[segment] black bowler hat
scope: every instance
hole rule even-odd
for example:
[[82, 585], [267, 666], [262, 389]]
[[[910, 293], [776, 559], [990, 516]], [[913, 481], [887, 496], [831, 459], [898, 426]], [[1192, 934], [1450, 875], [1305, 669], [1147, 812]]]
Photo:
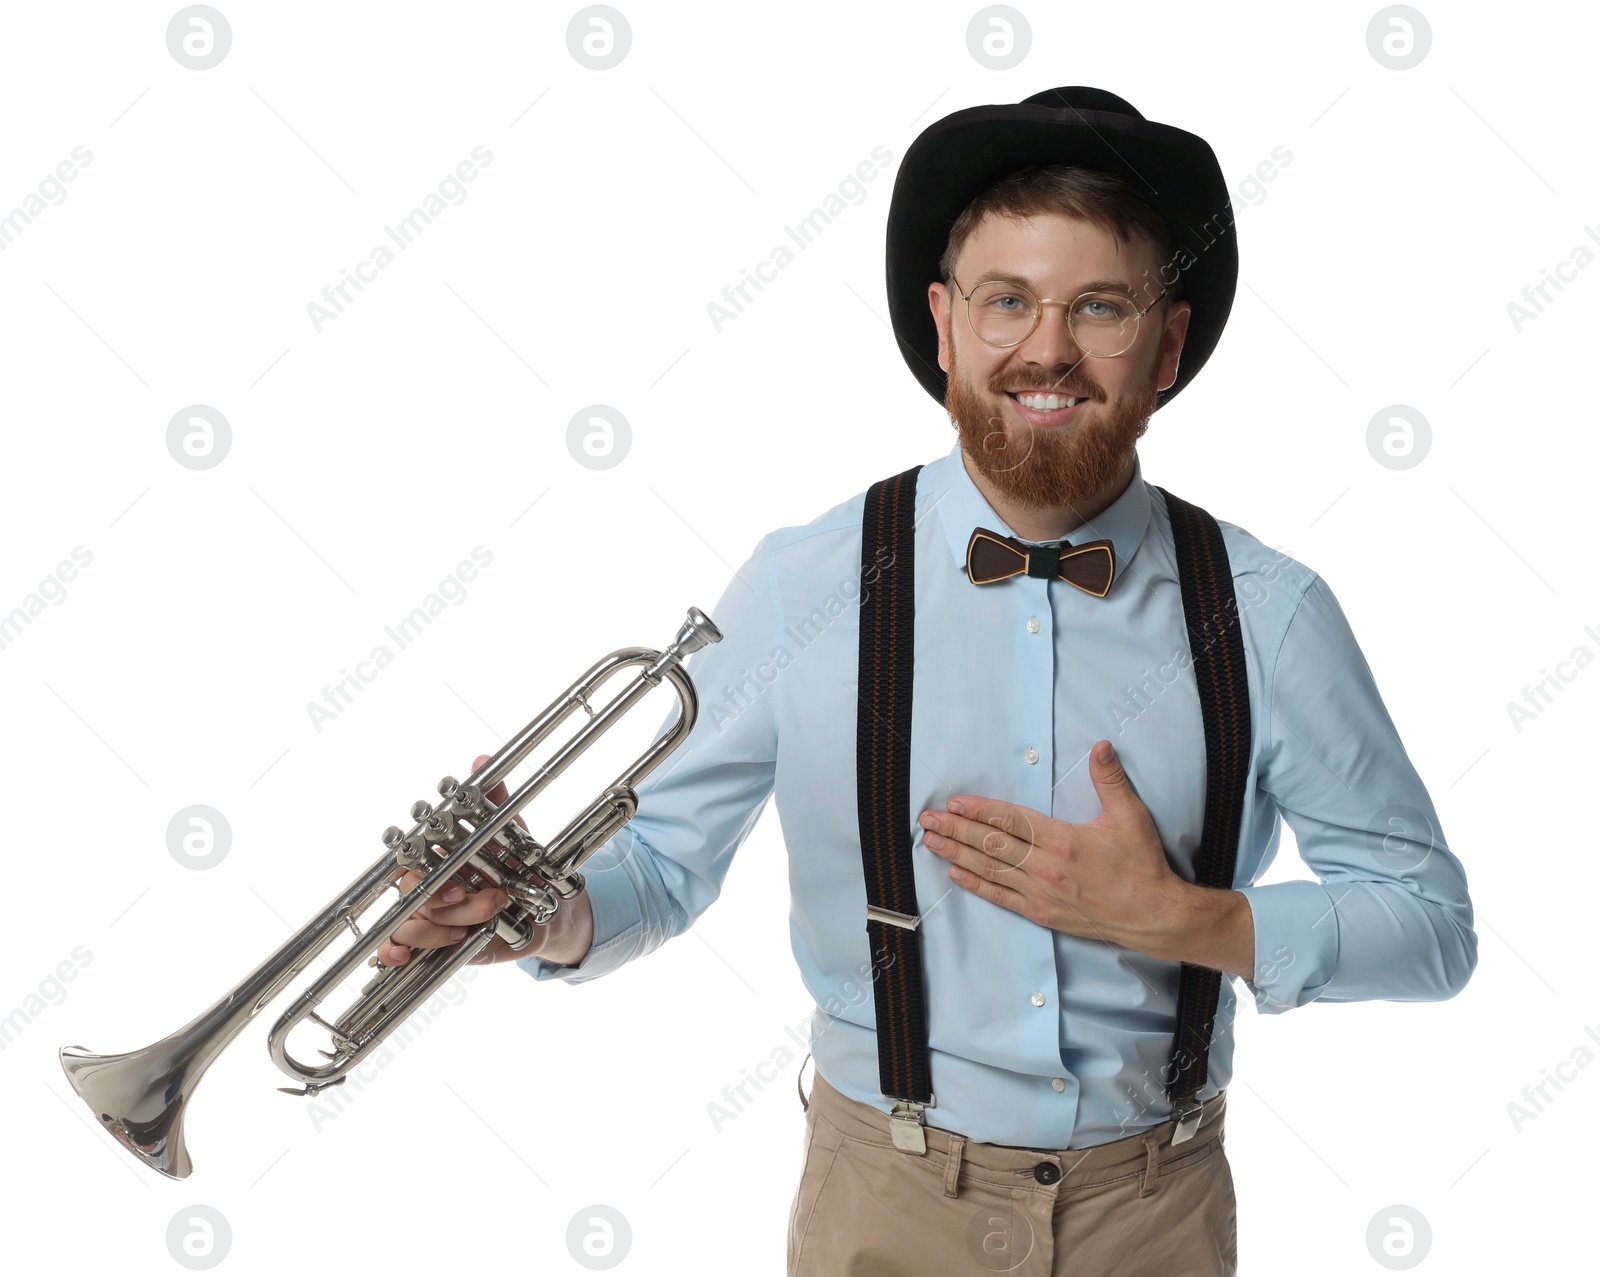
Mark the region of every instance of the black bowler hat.
[[1158, 395], [1158, 407], [1170, 402], [1204, 364], [1220, 339], [1236, 290], [1238, 258], [1231, 201], [1217, 158], [1206, 140], [1176, 127], [1145, 120], [1135, 108], [1112, 92], [1090, 87], [1061, 87], [1033, 95], [1019, 104], [970, 107], [945, 117], [924, 130], [907, 150], [896, 177], [887, 224], [887, 289], [891, 320], [903, 357], [922, 386], [943, 406], [947, 379], [938, 362], [938, 334], [926, 295], [930, 282], [942, 281], [937, 268], [954, 221], [973, 199], [1001, 178], [1030, 165], [1077, 165], [1121, 175], [1167, 222], [1174, 242], [1174, 262], [1159, 264], [1166, 282], [1181, 270], [1183, 296], [1192, 310], [1175, 383]]

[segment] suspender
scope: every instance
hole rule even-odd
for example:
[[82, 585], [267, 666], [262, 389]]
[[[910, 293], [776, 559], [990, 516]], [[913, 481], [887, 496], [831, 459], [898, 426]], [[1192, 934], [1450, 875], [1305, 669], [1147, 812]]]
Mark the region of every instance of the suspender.
[[[1198, 688], [1206, 748], [1206, 791], [1201, 843], [1196, 853], [1195, 882], [1203, 887], [1233, 887], [1251, 736], [1248, 685], [1236, 599], [1222, 535], [1216, 521], [1204, 510], [1159, 488], [1169, 513], [1190, 650]], [[1178, 1125], [1172, 1142], [1188, 1140], [1200, 1123], [1202, 1106], [1195, 1096], [1206, 1085], [1208, 1056], [1220, 991], [1221, 972], [1184, 962], [1181, 966], [1176, 1032], [1167, 1090]]]
[[[925, 1153], [924, 1110], [934, 1105], [909, 817], [909, 764], [914, 656], [914, 508], [918, 465], [868, 488], [863, 515], [857, 750], [858, 815], [867, 901], [867, 929], [872, 952], [885, 957], [872, 965], [881, 1093], [894, 1101], [889, 1122], [894, 1145], [909, 1152]], [[1188, 638], [1199, 693], [1206, 747], [1206, 810], [1194, 881], [1201, 885], [1230, 889], [1233, 884], [1250, 745], [1249, 697], [1235, 593], [1220, 528], [1207, 512], [1159, 488], [1169, 511]], [[1177, 1125], [1172, 1143], [1187, 1141], [1198, 1127], [1203, 1106], [1195, 1097], [1206, 1084], [1209, 1048], [1220, 991], [1221, 974], [1183, 962], [1167, 1093]]]
[[872, 953], [884, 953], [884, 962], [872, 964], [881, 1093], [894, 1100], [889, 1126], [896, 1147], [924, 1153], [923, 1108], [933, 1105], [912, 855], [912, 835], [906, 820], [909, 803], [909, 745], [912, 709], [914, 613], [914, 517], [917, 465], [868, 489], [863, 519], [857, 739], [858, 818], [867, 894], [867, 928]]

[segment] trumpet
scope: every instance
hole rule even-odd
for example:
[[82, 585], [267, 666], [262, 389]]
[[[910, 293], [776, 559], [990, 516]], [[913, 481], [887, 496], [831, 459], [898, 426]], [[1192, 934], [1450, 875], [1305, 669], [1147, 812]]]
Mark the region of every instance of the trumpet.
[[[301, 929], [206, 1011], [167, 1037], [133, 1052], [99, 1056], [78, 1045], [60, 1048], [60, 1062], [72, 1087], [115, 1139], [148, 1166], [173, 1179], [185, 1179], [193, 1170], [183, 1134], [186, 1106], [206, 1069], [264, 1007], [340, 935], [353, 932], [351, 945], [280, 1017], [267, 1037], [270, 1058], [300, 1086], [278, 1088], [288, 1094], [311, 1095], [340, 1083], [401, 1023], [497, 937], [518, 951], [583, 887], [582, 863], [632, 818], [638, 805], [634, 787], [689, 735], [697, 716], [697, 692], [682, 664], [688, 655], [723, 638], [709, 616], [692, 606], [674, 641], [664, 649], [622, 648], [601, 659], [466, 780], [440, 779], [440, 804], [414, 803], [408, 832], [392, 825], [383, 833], [384, 853]], [[603, 793], [544, 846], [512, 819], [602, 733], [665, 679], [680, 701], [674, 721]], [[451, 879], [471, 890], [498, 888], [507, 892], [508, 905], [451, 947], [422, 951], [401, 967], [383, 968], [375, 952], [401, 922]], [[589, 715], [585, 725], [498, 807], [486, 797], [528, 754], [579, 708]], [[362, 967], [380, 968], [338, 1020], [327, 1020], [316, 1010], [330, 992]], [[305, 1062], [289, 1054], [289, 1032], [308, 1020], [327, 1032], [334, 1050], [318, 1050], [322, 1062]], [[418, 882], [363, 933], [357, 919], [408, 869], [422, 874]], [[643, 667], [621, 691], [597, 710], [589, 700], [617, 671]]]

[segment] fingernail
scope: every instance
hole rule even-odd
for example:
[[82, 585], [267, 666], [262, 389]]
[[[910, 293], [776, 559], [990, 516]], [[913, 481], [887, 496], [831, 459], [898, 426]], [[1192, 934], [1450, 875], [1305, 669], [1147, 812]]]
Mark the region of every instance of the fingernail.
[[509, 903], [509, 898], [506, 892], [502, 891], [496, 891], [495, 896], [495, 902], [497, 909], [505, 909]]
[[964, 813], [964, 806], [957, 800], [952, 799], [947, 802], [947, 809], [954, 814], [960, 815]]
[[442, 894], [442, 898], [445, 902], [450, 903], [458, 902], [463, 899], [464, 893], [461, 887], [452, 885], [446, 888]]
[[463, 927], [452, 927], [450, 930], [450, 937], [452, 941], [458, 941], [462, 939], [466, 936], [466, 929]]

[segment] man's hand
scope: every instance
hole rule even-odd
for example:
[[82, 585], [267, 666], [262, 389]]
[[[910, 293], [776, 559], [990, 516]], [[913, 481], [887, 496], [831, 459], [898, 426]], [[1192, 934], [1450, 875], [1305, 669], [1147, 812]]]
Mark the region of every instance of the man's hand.
[[[379, 946], [377, 954], [381, 966], [400, 966], [408, 962], [414, 948], [439, 948], [457, 943], [466, 936], [468, 928], [489, 920], [508, 904], [505, 892], [496, 888], [468, 892], [458, 883], [448, 881], [408, 919], [397, 926], [387, 942]], [[497, 935], [470, 963], [476, 965], [548, 955], [552, 962], [575, 964], [587, 952], [592, 934], [592, 915], [586, 891], [581, 891], [569, 901], [563, 901], [555, 917], [545, 926], [535, 926], [532, 941], [520, 951], [513, 950]], [[400, 891], [407, 894], [425, 876], [409, 869], [396, 880]], [[509, 800], [506, 785], [502, 781], [487, 792], [487, 800], [499, 807]], [[483, 765], [490, 756], [481, 754], [474, 760], [473, 772]], [[519, 814], [512, 819], [527, 829]]]
[[[1217, 927], [1227, 927], [1227, 969], [1248, 975], [1253, 962], [1253, 927], [1245, 899], [1236, 892], [1219, 892], [1187, 882], [1171, 869], [1147, 806], [1136, 795], [1108, 740], [1099, 742], [1090, 752], [1090, 776], [1102, 805], [1102, 815], [1083, 825], [1060, 821], [1021, 805], [973, 795], [953, 794], [945, 811], [924, 810], [920, 818], [925, 846], [953, 863], [949, 875], [957, 884], [1048, 928], [1081, 937], [1096, 938], [1165, 960], [1215, 964], [1219, 955]], [[1247, 938], [1242, 969], [1237, 966], [1241, 940]]]

